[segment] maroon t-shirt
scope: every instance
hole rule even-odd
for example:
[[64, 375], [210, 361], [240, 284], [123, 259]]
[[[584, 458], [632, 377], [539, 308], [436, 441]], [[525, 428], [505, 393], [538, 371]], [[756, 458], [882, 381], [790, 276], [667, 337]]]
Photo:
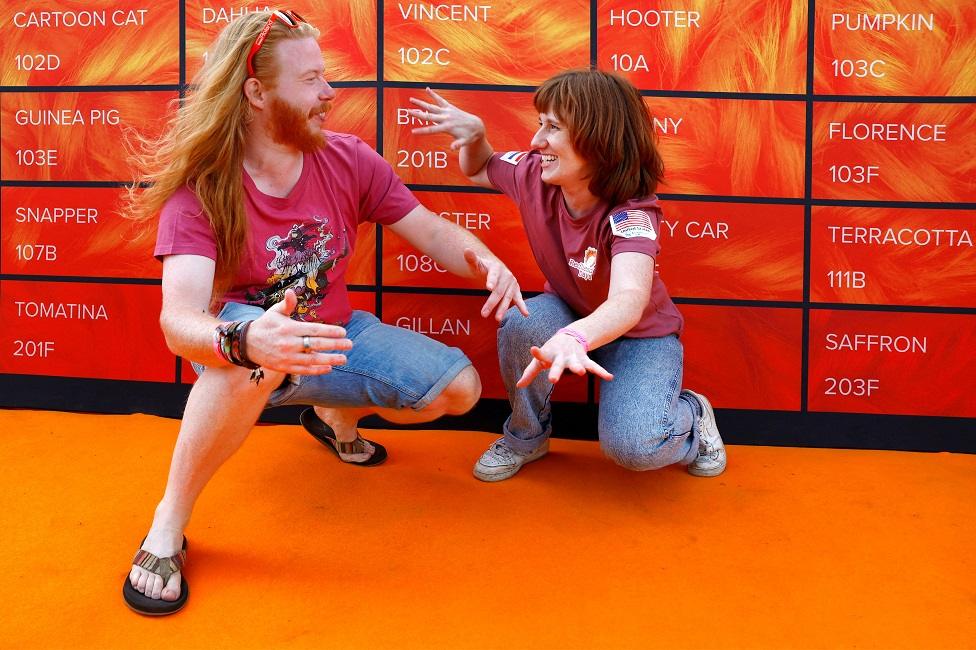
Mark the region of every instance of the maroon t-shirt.
[[[295, 315], [300, 320], [330, 323], [346, 323], [351, 315], [345, 280], [345, 273], [354, 248], [358, 225], [365, 221], [389, 225], [397, 222], [419, 204], [385, 160], [358, 138], [351, 135], [327, 132], [328, 145], [317, 152], [304, 154], [302, 173], [294, 187], [284, 199], [267, 195], [257, 188], [247, 172], [242, 170], [246, 209], [250, 231], [247, 245], [238, 274], [222, 301], [259, 305], [266, 309], [282, 299], [287, 288], [294, 289], [299, 300]], [[200, 255], [216, 260], [216, 241], [211, 226], [197, 198], [188, 187], [176, 191], [161, 210], [155, 253], [157, 258], [178, 254]]]
[[[581, 316], [587, 316], [608, 299], [612, 256], [622, 252], [639, 252], [655, 258], [660, 250], [659, 240], [661, 212], [655, 196], [636, 199], [611, 207], [602, 202], [586, 215], [574, 220], [567, 209], [560, 188], [541, 181], [541, 161], [537, 151], [494, 154], [487, 164], [487, 175], [493, 185], [515, 201], [519, 208], [530, 247], [539, 267], [547, 279], [545, 290], [558, 296]], [[659, 337], [682, 332], [683, 318], [671, 299], [655, 265], [651, 297], [639, 323], [624, 335], [633, 338]]]

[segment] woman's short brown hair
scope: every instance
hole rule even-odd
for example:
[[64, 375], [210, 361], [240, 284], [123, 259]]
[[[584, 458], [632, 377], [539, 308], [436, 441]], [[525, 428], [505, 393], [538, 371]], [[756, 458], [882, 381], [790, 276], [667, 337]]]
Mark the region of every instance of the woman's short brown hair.
[[589, 191], [612, 206], [628, 200], [653, 194], [664, 175], [663, 161], [656, 147], [651, 114], [636, 88], [619, 75], [594, 69], [582, 69], [563, 72], [547, 80], [535, 91], [534, 104], [538, 113], [553, 112], [568, 128], [573, 148], [590, 166], [591, 173]]

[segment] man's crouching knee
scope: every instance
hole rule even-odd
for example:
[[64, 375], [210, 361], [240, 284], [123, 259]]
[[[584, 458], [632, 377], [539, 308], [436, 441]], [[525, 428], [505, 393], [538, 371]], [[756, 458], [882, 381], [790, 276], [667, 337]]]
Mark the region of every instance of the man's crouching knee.
[[482, 389], [480, 378], [473, 366], [467, 366], [456, 376], [438, 397], [432, 405], [437, 404], [442, 408], [444, 413], [452, 415], [459, 415], [470, 411], [479, 400]]

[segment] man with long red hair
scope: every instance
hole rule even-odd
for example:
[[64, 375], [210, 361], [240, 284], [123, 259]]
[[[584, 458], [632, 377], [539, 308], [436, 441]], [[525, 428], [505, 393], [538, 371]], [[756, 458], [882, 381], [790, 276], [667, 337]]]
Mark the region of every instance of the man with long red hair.
[[160, 214], [155, 255], [163, 261], [161, 325], [171, 351], [192, 361], [200, 374], [189, 395], [164, 494], [123, 587], [124, 600], [134, 611], [155, 616], [175, 612], [185, 604], [189, 592], [182, 571], [186, 550], [185, 530], [195, 501], [216, 470], [239, 448], [266, 405], [313, 404], [302, 416], [303, 424], [343, 460], [362, 465], [377, 464], [387, 456], [381, 446], [359, 437], [356, 423], [368, 413], [405, 424], [468, 411], [480, 397], [480, 378], [463, 353], [414, 332], [380, 323], [372, 314], [350, 309], [344, 277], [360, 222], [383, 224], [455, 274], [482, 278], [491, 293], [481, 312], [499, 319], [512, 304], [527, 314], [517, 282], [509, 270], [472, 234], [423, 208], [380, 156], [357, 137], [323, 130], [336, 94], [327, 82], [317, 30], [292, 11], [251, 12], [232, 22], [216, 40], [190, 93], [160, 140], [142, 143], [142, 154], [134, 156], [142, 175], [130, 194], [129, 216], [148, 220]]

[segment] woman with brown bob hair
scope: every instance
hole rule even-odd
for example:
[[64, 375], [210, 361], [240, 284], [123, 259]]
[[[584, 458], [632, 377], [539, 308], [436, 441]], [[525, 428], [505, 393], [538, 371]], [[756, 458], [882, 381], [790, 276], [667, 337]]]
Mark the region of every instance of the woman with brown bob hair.
[[418, 134], [448, 133], [453, 139], [451, 148], [458, 151], [461, 170], [475, 184], [500, 190], [518, 204], [531, 250], [546, 279], [545, 292], [527, 301], [528, 318], [510, 309], [497, 332], [501, 371], [512, 407], [502, 438], [496, 440], [475, 464], [474, 475], [484, 481], [503, 481], [547, 453], [551, 427], [550, 394], [565, 370], [584, 376], [588, 371], [601, 379], [598, 433], [602, 451], [619, 465], [634, 470], [656, 469], [680, 462], [695, 476], [716, 476], [726, 469], [726, 455], [711, 405], [705, 396], [681, 388], [683, 361], [682, 318], [655, 269], [662, 213], [654, 193], [663, 176], [663, 163], [656, 147], [650, 114], [638, 91], [621, 76], [598, 70], [573, 70], [559, 74], [540, 85], [533, 98], [539, 125], [527, 152], [495, 153], [487, 140], [483, 120], [454, 106], [428, 88], [432, 101], [414, 100], [410, 114], [432, 125], [413, 129]]

